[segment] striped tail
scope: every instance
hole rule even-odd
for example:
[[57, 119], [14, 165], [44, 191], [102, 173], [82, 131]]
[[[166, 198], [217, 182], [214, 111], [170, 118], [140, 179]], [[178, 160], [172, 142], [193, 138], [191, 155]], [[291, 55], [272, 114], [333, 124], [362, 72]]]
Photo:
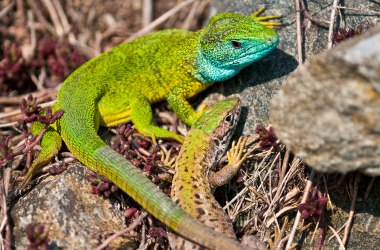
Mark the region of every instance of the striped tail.
[[131, 164], [124, 158], [107, 145], [101, 139], [96, 133], [96, 129], [88, 123], [78, 125], [78, 118], [75, 123], [68, 113], [60, 120], [61, 128], [61, 135], [70, 151], [83, 163], [87, 166], [100, 174], [105, 176], [137, 202], [148, 212], [183, 237], [200, 245], [202, 245], [210, 249], [224, 249], [228, 250], [239, 249], [248, 249], [239, 243], [219, 233], [208, 227], [189, 215], [181, 209], [154, 184], [144, 175], [142, 171]]

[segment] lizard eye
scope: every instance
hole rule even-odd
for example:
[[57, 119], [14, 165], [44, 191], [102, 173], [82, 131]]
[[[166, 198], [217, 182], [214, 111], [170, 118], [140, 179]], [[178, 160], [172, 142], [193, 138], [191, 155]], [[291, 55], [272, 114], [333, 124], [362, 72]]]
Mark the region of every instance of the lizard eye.
[[232, 42], [231, 40], [231, 45], [235, 48], [240, 48], [241, 47], [241, 43], [237, 41], [233, 40]]
[[229, 116], [228, 114], [225, 118], [225, 121], [229, 123], [232, 122], [233, 118], [231, 114]]

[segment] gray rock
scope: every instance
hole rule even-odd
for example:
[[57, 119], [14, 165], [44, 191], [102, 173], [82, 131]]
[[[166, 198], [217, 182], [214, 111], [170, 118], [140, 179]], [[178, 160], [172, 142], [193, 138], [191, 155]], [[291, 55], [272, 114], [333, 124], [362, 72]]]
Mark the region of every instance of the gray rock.
[[371, 175], [380, 175], [380, 54], [380, 26], [370, 30], [363, 35], [344, 44], [313, 58], [288, 78], [279, 93], [272, 101], [271, 120], [278, 136], [298, 156], [303, 159], [312, 167], [320, 171], [345, 173], [355, 170], [359, 170]]
[[[123, 228], [123, 213], [117, 209], [109, 200], [98, 195], [92, 194], [89, 186], [89, 182], [83, 178], [86, 168], [80, 164], [75, 164], [62, 174], [45, 179], [19, 200], [12, 209], [11, 213], [14, 224], [14, 229], [15, 245], [16, 249], [26, 249], [29, 243], [25, 231], [26, 226], [30, 223], [41, 223], [49, 233], [50, 246], [56, 249], [94, 249], [103, 241], [105, 236], [120, 230]], [[111, 243], [113, 248], [133, 249], [128, 241], [120, 237]]]
[[[295, 70], [298, 65], [297, 59], [297, 38], [294, 1], [270, 0], [259, 0], [255, 1], [247, 0], [237, 0], [233, 1], [225, 0], [213, 0], [211, 14], [218, 12], [230, 12], [248, 15], [256, 11], [261, 7], [266, 7], [266, 12], [262, 15], [278, 15], [282, 16], [281, 21], [283, 25], [278, 31], [280, 38], [280, 42], [278, 48], [265, 58], [244, 69], [239, 75], [228, 81], [213, 86], [201, 96], [203, 98], [207, 96], [206, 102], [222, 98], [222, 96], [238, 95], [242, 100], [243, 109], [242, 112], [242, 122], [238, 128], [246, 134], [253, 134], [258, 124], [267, 124], [269, 121], [269, 101], [278, 91], [281, 84], [291, 72]], [[371, 24], [375, 23], [378, 18], [374, 15], [366, 14], [371, 11], [380, 12], [380, 6], [373, 2], [365, 0], [351, 0], [343, 2], [345, 6], [356, 9], [342, 11], [340, 22], [345, 24], [340, 27], [357, 27], [358, 24], [363, 25], [367, 22]], [[327, 48], [327, 39], [328, 29], [315, 24], [308, 19], [304, 18], [302, 25], [304, 28], [303, 36], [305, 41], [302, 48], [305, 60], [323, 51]], [[319, 1], [307, 1], [309, 11], [312, 16], [322, 22], [330, 20], [331, 4], [331, 0], [323, 0]]]

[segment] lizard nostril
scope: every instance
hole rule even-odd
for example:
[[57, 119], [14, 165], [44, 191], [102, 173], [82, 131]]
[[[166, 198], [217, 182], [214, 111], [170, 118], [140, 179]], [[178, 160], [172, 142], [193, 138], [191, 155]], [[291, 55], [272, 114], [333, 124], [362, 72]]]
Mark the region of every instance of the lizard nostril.
[[270, 37], [269, 37], [266, 39], [268, 43], [272, 43], [273, 41], [274, 40]]

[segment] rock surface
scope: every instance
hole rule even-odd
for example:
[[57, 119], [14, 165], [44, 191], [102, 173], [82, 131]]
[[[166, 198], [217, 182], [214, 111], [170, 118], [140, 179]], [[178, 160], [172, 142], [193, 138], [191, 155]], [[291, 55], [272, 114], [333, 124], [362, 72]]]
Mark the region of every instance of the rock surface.
[[[269, 103], [271, 98], [276, 96], [281, 84], [297, 66], [297, 38], [294, 1], [272, 0], [274, 1], [260, 0], [256, 1], [244, 0], [231, 1], [227, 0], [214, 0], [213, 5], [218, 12], [226, 11], [243, 14], [248, 14], [265, 5], [268, 14], [282, 15], [283, 27], [279, 30], [280, 40], [278, 49], [262, 60], [242, 71], [237, 77], [222, 84], [218, 84], [211, 88], [210, 92], [218, 92], [224, 95], [238, 94], [246, 108], [244, 130], [244, 134], [252, 134], [257, 124], [269, 122], [269, 114], [274, 110], [269, 111]], [[379, 178], [377, 178], [370, 196], [367, 200], [362, 198], [364, 191], [359, 193], [358, 201], [356, 202], [355, 217], [348, 243], [346, 249], [378, 249], [380, 222], [380, 205], [379, 201], [380, 187]], [[378, 17], [368, 14], [371, 11], [380, 12], [380, 5], [370, 1], [362, 0], [344, 1], [344, 5], [355, 10], [343, 10], [340, 21], [340, 27], [349, 28], [368, 23], [373, 24], [379, 21]], [[328, 29], [322, 28], [309, 20], [304, 18], [302, 23], [304, 42], [302, 49], [306, 61], [327, 48], [327, 39]], [[328, 218], [328, 223], [337, 230], [347, 221], [352, 200], [335, 192], [329, 192], [336, 216]], [[325, 0], [305, 1], [310, 14], [315, 18], [322, 21], [330, 20], [331, 5], [332, 1]], [[311, 241], [317, 242], [316, 236], [311, 232], [307, 235], [306, 230], [302, 233], [297, 232], [294, 243], [298, 244], [297, 249], [308, 249]], [[323, 249], [339, 249], [339, 243], [328, 229], [325, 243]], [[362, 178], [361, 185], [365, 186], [369, 183], [368, 178]], [[310, 249], [317, 249], [317, 243]], [[295, 98], [295, 94], [291, 93], [290, 98]], [[288, 111], [281, 116], [290, 115]], [[379, 93], [378, 87], [374, 87], [377, 93]], [[338, 234], [342, 237], [343, 231]], [[216, 95], [211, 93], [211, 97]], [[361, 147], [356, 149], [360, 151]], [[296, 117], [296, 121], [300, 118]]]
[[370, 30], [363, 35], [347, 42], [310, 60], [301, 68], [289, 77], [277, 96], [271, 102], [271, 120], [278, 136], [296, 155], [303, 159], [312, 167], [320, 171], [345, 173], [356, 170], [373, 175], [380, 175], [380, 42], [380, 26]]
[[[84, 179], [86, 168], [80, 164], [75, 164], [69, 168], [62, 174], [50, 177], [44, 180], [40, 183], [27, 194], [22, 197], [13, 208], [11, 213], [15, 227], [14, 226], [15, 246], [16, 249], [26, 249], [29, 243], [26, 237], [25, 229], [28, 224], [33, 223], [41, 223], [49, 234], [50, 246], [56, 249], [94, 249], [105, 239], [102, 238], [123, 228], [123, 213], [114, 207], [110, 199], [106, 199], [98, 195], [92, 194], [88, 181]], [[134, 249], [126, 240], [119, 238], [112, 242], [111, 247], [127, 249]]]

